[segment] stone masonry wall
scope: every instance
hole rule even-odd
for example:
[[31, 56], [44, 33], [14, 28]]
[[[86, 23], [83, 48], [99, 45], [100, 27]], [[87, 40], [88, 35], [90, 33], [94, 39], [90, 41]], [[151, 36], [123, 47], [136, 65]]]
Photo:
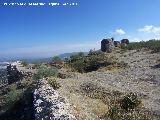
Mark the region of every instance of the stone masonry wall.
[[70, 109], [71, 107], [69, 103], [67, 102], [65, 98], [60, 97], [59, 93], [55, 90], [48, 84], [47, 80], [43, 79], [40, 79], [37, 84], [37, 88], [35, 90], [33, 96], [34, 94], [34, 100], [35, 116], [35, 120], [76, 120], [75, 116], [72, 115], [72, 110]]

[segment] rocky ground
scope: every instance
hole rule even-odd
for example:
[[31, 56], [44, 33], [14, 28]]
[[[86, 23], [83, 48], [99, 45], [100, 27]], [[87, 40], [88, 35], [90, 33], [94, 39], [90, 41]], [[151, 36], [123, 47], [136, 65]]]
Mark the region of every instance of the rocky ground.
[[[143, 109], [139, 112], [148, 116], [153, 120], [160, 120], [160, 53], [152, 53], [148, 50], [138, 50], [124, 51], [118, 50], [111, 53], [105, 53], [106, 57], [112, 57], [120, 63], [124, 63], [125, 66], [121, 68], [121, 67], [112, 66], [108, 68], [109, 67], [103, 67], [96, 71], [80, 74], [82, 73], [72, 72], [68, 69], [62, 67], [59, 71], [60, 73], [56, 79], [56, 80], [61, 86], [58, 90], [54, 90], [48, 83], [46, 79], [40, 79], [37, 83], [37, 85], [32, 97], [31, 92], [30, 93], [30, 98], [31, 102], [25, 102], [25, 100], [19, 100], [23, 102], [17, 104], [16, 107], [23, 106], [18, 108], [14, 113], [12, 109], [3, 115], [0, 116], [3, 119], [12, 119], [16, 118], [25, 119], [43, 119], [60, 119], [64, 120], [66, 119], [75, 120], [73, 119], [82, 120], [110, 120], [110, 118], [106, 115], [109, 111], [113, 104], [115, 104], [116, 100], [120, 98], [126, 94], [132, 92], [137, 94], [142, 101], [141, 108]], [[25, 70], [25, 68], [18, 66], [18, 70]], [[28, 70], [27, 72], [35, 73], [35, 70]], [[27, 115], [27, 111], [31, 111], [30, 114], [32, 115]], [[35, 112], [32, 112], [34, 108]], [[34, 89], [32, 88], [30, 92]], [[17, 114], [21, 112], [22, 114]], [[24, 111], [25, 115], [23, 115]]]
[[69, 101], [74, 107], [77, 113], [76, 118], [80, 120], [92, 120], [107, 119], [102, 117], [107, 113], [110, 106], [110, 101], [127, 93], [132, 92], [137, 93], [142, 100], [142, 106], [147, 113], [151, 115], [153, 119], [160, 119], [160, 66], [159, 68], [160, 53], [152, 53], [147, 50], [136, 51], [138, 50], [132, 50], [125, 52], [118, 51], [111, 53], [107, 53], [106, 56], [114, 56], [117, 60], [128, 64], [128, 66], [122, 69], [113, 68], [109, 70], [107, 70], [104, 68], [97, 71], [82, 74], [78, 73], [72, 73], [66, 72], [62, 68], [63, 73], [70, 74], [70, 76], [64, 79], [60, 79], [57, 81], [61, 84], [61, 88], [58, 90], [61, 95], [66, 97]]

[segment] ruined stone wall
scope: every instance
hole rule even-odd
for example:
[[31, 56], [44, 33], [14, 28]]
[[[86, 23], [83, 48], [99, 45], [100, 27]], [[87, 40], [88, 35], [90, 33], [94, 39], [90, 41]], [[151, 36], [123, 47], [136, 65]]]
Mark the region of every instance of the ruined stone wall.
[[75, 116], [71, 113], [73, 113], [71, 109], [71, 105], [67, 102], [65, 98], [61, 97], [58, 92], [51, 87], [45, 79], [41, 79], [37, 81], [37, 87], [34, 92], [33, 97], [34, 97], [34, 101], [35, 115], [35, 120], [76, 120]]
[[112, 50], [113, 50], [115, 46], [114, 45], [114, 41], [111, 39], [103, 39], [101, 42], [101, 51], [104, 52], [112, 52]]
[[8, 84], [10, 84], [16, 82], [20, 80], [22, 80], [23, 76], [23, 74], [17, 70], [16, 66], [14, 66], [10, 64], [10, 65], [7, 66], [7, 74]]
[[20, 70], [22, 71], [19, 71], [15, 65], [11, 65], [11, 64], [7, 66], [7, 76], [8, 84], [12, 84], [13, 83], [21, 80], [24, 79], [32, 78], [34, 74], [30, 72]]

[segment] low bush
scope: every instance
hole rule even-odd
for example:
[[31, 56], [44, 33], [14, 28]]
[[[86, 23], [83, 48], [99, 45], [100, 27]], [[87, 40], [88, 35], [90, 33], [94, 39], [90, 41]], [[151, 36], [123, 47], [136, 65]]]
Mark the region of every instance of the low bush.
[[57, 76], [58, 72], [57, 69], [53, 68], [50, 68], [44, 65], [41, 65], [38, 70], [37, 74], [35, 74], [34, 79], [40, 79], [44, 77], [48, 77], [55, 76], [53, 77]]
[[109, 118], [108, 117], [112, 120], [150, 120], [150, 117], [146, 114], [144, 114], [142, 108], [139, 106], [141, 102], [142, 101], [138, 99], [137, 95], [131, 92], [132, 93], [130, 93], [126, 95], [121, 99], [119, 100], [118, 98], [117, 102], [115, 102], [116, 104], [111, 107], [109, 111], [105, 116], [105, 118]]
[[141, 102], [138, 98], [137, 95], [131, 92], [132, 93], [130, 93], [125, 96], [124, 97], [120, 102], [120, 104], [121, 108], [126, 110], [127, 111], [131, 109], [133, 109], [137, 107]]
[[111, 119], [112, 120], [117, 120], [121, 119], [124, 113], [125, 112], [121, 109], [115, 106], [113, 107], [109, 110], [108, 115]]
[[80, 56], [77, 56], [73, 57], [73, 56], [70, 58], [69, 65], [70, 66], [75, 70], [81, 73], [95, 71], [99, 69], [101, 67], [105, 67], [109, 65], [113, 64], [113, 62], [114, 62], [112, 58], [108, 58], [103, 54], [92, 54], [94, 55], [82, 56], [84, 57]]
[[6, 97], [6, 101], [5, 99], [6, 103], [5, 101], [6, 107], [7, 109], [11, 108], [16, 102], [22, 98], [23, 94], [23, 90], [18, 90], [14, 89], [8, 93]]
[[26, 85], [24, 89], [19, 89], [15, 87], [17, 85], [13, 86], [9, 86], [10, 90], [8, 91], [4, 97], [4, 102], [1, 107], [2, 108], [0, 112], [1, 112], [0, 115], [0, 119], [3, 120], [23, 120], [21, 119], [30, 120], [34, 120], [34, 114], [33, 97], [33, 91], [35, 88], [34, 84], [30, 83], [31, 84], [27, 86]]
[[23, 79], [23, 80], [17, 83], [17, 88], [15, 89], [24, 89], [30, 86], [31, 83], [32, 85], [32, 80], [27, 79]]
[[56, 89], [55, 90], [61, 87], [59, 83], [57, 82], [55, 78], [52, 78], [48, 80], [49, 84], [54, 88], [52, 89]]
[[148, 41], [144, 42], [146, 41], [136, 42], [131, 43], [126, 46], [123, 46], [122, 49], [126, 49], [130, 50], [139, 49], [145, 48], [153, 50], [153, 52], [160, 52], [160, 40], [150, 40]]
[[150, 118], [149, 115], [147, 115], [144, 113], [143, 112], [141, 109], [137, 109], [130, 111], [128, 111], [128, 112], [123, 109], [120, 108], [116, 106], [115, 106], [111, 108], [108, 113], [108, 114], [104, 117], [108, 119], [109, 117], [110, 119], [111, 120], [151, 120], [151, 116]]

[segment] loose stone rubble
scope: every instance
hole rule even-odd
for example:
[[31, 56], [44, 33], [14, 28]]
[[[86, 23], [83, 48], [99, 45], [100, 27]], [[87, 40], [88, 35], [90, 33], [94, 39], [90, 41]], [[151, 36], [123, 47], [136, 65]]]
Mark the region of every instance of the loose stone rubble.
[[55, 90], [48, 84], [47, 80], [43, 79], [40, 79], [37, 84], [37, 89], [35, 89], [34, 94], [34, 99], [35, 115], [35, 119], [38, 120], [76, 120], [75, 116], [73, 115], [72, 114], [71, 105], [67, 102], [65, 98], [60, 97], [59, 93]]

